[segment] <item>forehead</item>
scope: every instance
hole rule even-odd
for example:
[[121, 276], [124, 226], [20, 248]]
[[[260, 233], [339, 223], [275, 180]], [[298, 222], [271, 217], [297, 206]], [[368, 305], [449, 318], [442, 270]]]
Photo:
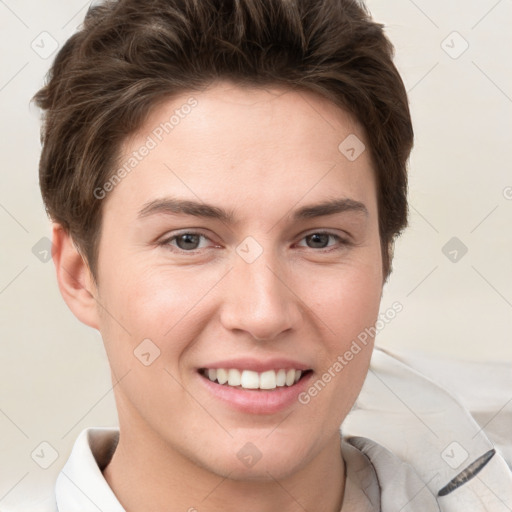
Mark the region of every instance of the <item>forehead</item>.
[[[228, 141], [219, 137], [221, 133], [234, 135], [238, 144], [245, 142], [258, 150], [256, 144], [260, 141], [270, 142], [265, 133], [278, 132], [279, 138], [273, 143], [282, 147], [282, 143], [295, 137], [296, 141], [305, 138], [313, 145], [328, 134], [334, 144], [346, 134], [356, 134], [362, 139], [366, 138], [363, 126], [348, 112], [318, 93], [275, 85], [271, 87], [242, 86], [226, 81], [218, 81], [201, 91], [182, 93], [170, 99], [162, 100], [154, 106], [143, 124], [135, 134], [135, 138], [150, 135], [160, 143], [170, 139], [169, 135], [186, 134], [207, 144], [211, 142], [220, 147], [224, 143]], [[125, 149], [133, 141], [134, 137], [130, 137], [125, 144]], [[216, 129], [211, 131], [214, 124]]]
[[278, 87], [267, 88], [241, 87], [228, 82], [219, 82], [200, 92], [183, 93], [156, 105], [139, 130], [125, 141], [120, 152], [119, 168], [126, 167], [126, 176], [110, 195], [109, 199], [122, 194], [127, 205], [140, 204], [170, 192], [210, 203], [225, 202], [261, 206], [261, 196], [268, 205], [284, 202], [296, 202], [302, 198], [312, 199], [319, 194], [344, 195], [371, 202], [375, 195], [375, 178], [363, 127], [348, 113], [318, 94]]

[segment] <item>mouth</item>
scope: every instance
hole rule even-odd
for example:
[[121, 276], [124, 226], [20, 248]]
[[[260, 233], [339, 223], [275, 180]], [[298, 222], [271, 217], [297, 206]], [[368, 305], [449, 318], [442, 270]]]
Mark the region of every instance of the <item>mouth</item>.
[[257, 391], [274, 391], [283, 388], [289, 388], [294, 386], [300, 381], [306, 378], [312, 371], [311, 369], [301, 370], [291, 368], [287, 369], [282, 368], [273, 370], [268, 370], [261, 372], [243, 369], [229, 368], [201, 368], [197, 371], [202, 377], [222, 386], [238, 389]]

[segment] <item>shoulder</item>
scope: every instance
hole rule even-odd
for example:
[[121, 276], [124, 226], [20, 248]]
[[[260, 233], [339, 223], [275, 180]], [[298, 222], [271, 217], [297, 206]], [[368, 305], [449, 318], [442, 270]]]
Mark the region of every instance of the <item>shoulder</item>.
[[355, 436], [343, 439], [342, 446], [342, 452], [346, 464], [347, 476], [344, 501], [344, 506], [348, 506], [349, 510], [356, 509], [371, 512], [391, 512], [397, 510], [408, 512], [419, 510], [423, 512], [439, 512], [439, 507], [435, 496], [428, 488], [413, 467], [376, 442], [367, 438]]
[[[468, 499], [468, 511], [492, 510], [506, 502], [512, 504], [512, 470], [507, 466], [505, 452], [500, 448], [510, 446], [510, 432], [501, 439], [501, 444], [493, 441], [483, 423], [482, 427], [470, 410], [475, 403], [468, 396], [472, 392], [462, 385], [450, 387], [451, 381], [458, 381], [458, 376], [465, 377], [458, 364], [454, 362], [455, 374], [446, 375], [450, 370], [448, 363], [444, 361], [444, 378], [440, 378], [442, 365], [434, 362], [429, 365], [423, 362], [421, 371], [395, 355], [376, 349], [373, 355], [367, 379], [353, 409], [342, 426], [342, 432], [352, 445], [362, 451], [371, 461], [383, 490], [387, 487], [394, 489], [394, 482], [413, 474], [437, 501], [446, 511], [457, 510], [457, 500]], [[484, 375], [479, 371], [480, 380], [473, 377], [473, 388], [486, 386]], [[489, 378], [489, 386], [496, 386], [496, 395], [500, 396], [499, 386]]]

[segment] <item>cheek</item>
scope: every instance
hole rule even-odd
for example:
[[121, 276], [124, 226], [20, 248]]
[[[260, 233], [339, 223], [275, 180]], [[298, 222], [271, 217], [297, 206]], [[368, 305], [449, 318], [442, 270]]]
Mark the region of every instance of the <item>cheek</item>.
[[[322, 355], [317, 378], [323, 381], [330, 390], [323, 394], [323, 400], [331, 403], [332, 408], [328, 407], [331, 411], [339, 411], [334, 422], [344, 417], [348, 412], [359, 392], [367, 372], [372, 352], [375, 331], [373, 329], [378, 317], [382, 289], [381, 274], [378, 268], [371, 266], [362, 266], [349, 272], [339, 272], [330, 279], [321, 280], [315, 288], [315, 301], [314, 312], [321, 321], [318, 325], [323, 325], [323, 346], [318, 350]], [[319, 383], [316, 388], [324, 390], [323, 384]]]
[[[113, 268], [106, 272], [100, 297], [102, 322], [100, 327], [111, 362], [125, 370], [134, 365], [138, 366], [138, 362], [134, 360], [134, 351], [145, 340], [149, 340], [157, 346], [162, 356], [158, 361], [161, 365], [165, 360], [166, 367], [173, 367], [181, 354], [196, 337], [207, 320], [207, 312], [201, 302], [218, 280], [218, 272], [211, 274], [201, 274], [201, 279], [189, 269], [147, 268], [140, 266], [138, 270]], [[146, 341], [147, 346], [152, 346]]]
[[329, 338], [335, 346], [342, 348], [344, 343], [375, 323], [378, 315], [382, 290], [381, 274], [375, 265], [346, 269], [339, 269], [331, 274], [326, 274], [315, 281], [315, 286], [311, 288], [309, 292], [304, 291], [306, 297], [310, 297], [314, 313], [322, 320]]

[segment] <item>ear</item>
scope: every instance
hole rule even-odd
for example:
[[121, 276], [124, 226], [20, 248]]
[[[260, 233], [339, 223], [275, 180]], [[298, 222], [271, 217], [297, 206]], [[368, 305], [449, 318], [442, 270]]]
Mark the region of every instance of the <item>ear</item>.
[[57, 278], [60, 291], [67, 305], [78, 319], [88, 326], [99, 329], [97, 301], [96, 302], [97, 291], [95, 283], [87, 263], [77, 250], [71, 237], [60, 224], [54, 223], [52, 231], [52, 255], [56, 270]]

